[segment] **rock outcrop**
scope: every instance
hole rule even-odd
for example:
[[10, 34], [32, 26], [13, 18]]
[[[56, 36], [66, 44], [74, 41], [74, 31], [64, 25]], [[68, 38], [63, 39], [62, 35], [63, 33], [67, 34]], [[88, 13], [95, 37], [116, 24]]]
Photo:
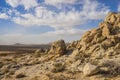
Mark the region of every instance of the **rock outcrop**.
[[84, 66], [83, 71], [84, 75], [86, 76], [90, 76], [95, 74], [99, 72], [99, 68], [96, 66], [89, 63], [88, 63]]
[[51, 48], [49, 52], [50, 54], [59, 55], [64, 55], [66, 52], [66, 45], [64, 41], [65, 40], [59, 40], [54, 42], [53, 41]]
[[[79, 49], [79, 52], [82, 52], [84, 54], [91, 55], [89, 56], [94, 57], [99, 54], [100, 54], [100, 58], [101, 56], [102, 58], [106, 56], [108, 54], [104, 54], [107, 53], [110, 49], [114, 49], [114, 54], [117, 50], [116, 51], [115, 46], [118, 46], [120, 42], [120, 13], [118, 13], [110, 12], [103, 22], [100, 23], [98, 28], [94, 29], [91, 30], [86, 32], [81, 39], [81, 40], [75, 42], [75, 41], [69, 45], [67, 46], [70, 46], [70, 50], [71, 48], [73, 49], [77, 49], [75, 48]], [[117, 47], [117, 49], [120, 49], [120, 48]]]

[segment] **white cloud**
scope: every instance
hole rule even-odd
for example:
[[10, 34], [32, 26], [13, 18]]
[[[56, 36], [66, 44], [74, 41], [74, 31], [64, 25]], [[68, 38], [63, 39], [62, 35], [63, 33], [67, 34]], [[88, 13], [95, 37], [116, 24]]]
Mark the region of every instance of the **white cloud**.
[[67, 41], [65, 42], [72, 41], [78, 39], [80, 39], [80, 36], [87, 30], [72, 29], [68, 30], [62, 30], [52, 31], [41, 34], [27, 35], [21, 34], [23, 33], [15, 34], [7, 34], [1, 35], [0, 34], [2, 43], [0, 43], [1, 44], [11, 44], [18, 43], [33, 44], [31, 43], [36, 44], [47, 43], [52, 42], [59, 39], [63, 39]]
[[6, 0], [7, 3], [13, 7], [17, 7], [20, 3], [19, 4], [20, 0]]
[[4, 13], [0, 13], [0, 19], [8, 19], [10, 17], [8, 15]]
[[[26, 26], [43, 26], [43, 25], [51, 27], [55, 29], [66, 29], [75, 27], [76, 25], [80, 25], [85, 23], [89, 20], [100, 20], [104, 19], [105, 15], [110, 11], [107, 7], [100, 3], [94, 0], [95, 1], [88, 0], [86, 0], [81, 3], [82, 9], [79, 11], [74, 9], [74, 7], [70, 10], [69, 11], [65, 10], [61, 11], [58, 13], [53, 10], [48, 10], [47, 7], [40, 6], [40, 5], [33, 10], [35, 10], [34, 12], [36, 13], [32, 14], [34, 13], [30, 13], [20, 14], [23, 16], [15, 17], [13, 20], [15, 23]], [[76, 0], [59, 0], [61, 1], [56, 0], [52, 0], [51, 2], [56, 3], [75, 3]], [[47, 0], [45, 1], [50, 2], [50, 1]]]
[[120, 3], [118, 6], [118, 10], [120, 13]]
[[60, 9], [61, 9], [63, 5], [74, 4], [76, 4], [78, 0], [45, 0], [45, 4], [54, 6]]
[[28, 0], [30, 1], [26, 0], [21, 0], [21, 5], [23, 5], [24, 6], [26, 10], [30, 8], [34, 7], [38, 5], [37, 0]]
[[94, 0], [95, 1], [89, 0], [83, 0], [85, 1], [81, 4], [83, 4], [83, 8], [81, 13], [88, 19], [93, 20], [100, 20], [104, 19], [104, 18], [106, 15], [110, 10], [108, 7]]
[[77, 0], [45, 0], [45, 3], [48, 4], [52, 5], [61, 4], [73, 4], [77, 2]]
[[19, 6], [20, 5], [24, 6], [25, 10], [27, 10], [38, 5], [37, 0], [6, 0], [7, 3], [14, 8]]
[[34, 25], [39, 26], [46, 25], [56, 29], [64, 29], [71, 28], [77, 25], [83, 24], [86, 20], [85, 19], [81, 17], [80, 13], [76, 11], [69, 11], [68, 13], [62, 12], [61, 11], [58, 15], [56, 12], [52, 12], [52, 11], [45, 9], [47, 8], [42, 7], [38, 7], [35, 9], [36, 15], [30, 14], [23, 14], [21, 19], [21, 17], [17, 17], [13, 19], [14, 22], [21, 25], [28, 26], [36, 26]]
[[[74, 40], [79, 39], [81, 35], [86, 31], [84, 30], [80, 30], [75, 27], [76, 26], [83, 24], [90, 20], [100, 20], [104, 19], [105, 15], [110, 11], [108, 7], [98, 2], [99, 1], [91, 0], [45, 0], [44, 7], [43, 5], [39, 5], [39, 3], [37, 3], [37, 0], [11, 0], [7, 0], [7, 3], [16, 9], [12, 10], [9, 10], [8, 13], [11, 17], [11, 19], [10, 20], [17, 24], [25, 26], [32, 26], [30, 27], [41, 26], [39, 27], [47, 26], [52, 28], [56, 30], [54, 31], [49, 31], [46, 33], [34, 35], [15, 34], [8, 35], [0, 35], [3, 42], [7, 44], [8, 43], [19, 43], [17, 42], [24, 43], [43, 43], [50, 42], [54, 40], [60, 39], [64, 39], [68, 41], [71, 40], [71, 41]], [[57, 10], [50, 9], [46, 6], [45, 5], [47, 4], [52, 5], [56, 7], [60, 5], [60, 6], [62, 6], [66, 5], [69, 7], [71, 7], [70, 10], [65, 9], [62, 7], [60, 8], [64, 9], [59, 11], [58, 7], [58, 12], [55, 11]], [[19, 5], [23, 5], [26, 10], [33, 8], [32, 10], [33, 10], [31, 14], [29, 11], [26, 11], [23, 15], [23, 13], [18, 11], [15, 7], [18, 7]], [[79, 3], [80, 1], [80, 5], [78, 8], [80, 8], [80, 10], [75, 9], [76, 7], [72, 6], [75, 4]], [[13, 17], [13, 13], [15, 14]], [[70, 4], [72, 4], [72, 5], [68, 5]], [[28, 3], [26, 2], [28, 1]], [[75, 2], [77, 1], [77, 3]], [[58, 3], [59, 5], [57, 5]]]

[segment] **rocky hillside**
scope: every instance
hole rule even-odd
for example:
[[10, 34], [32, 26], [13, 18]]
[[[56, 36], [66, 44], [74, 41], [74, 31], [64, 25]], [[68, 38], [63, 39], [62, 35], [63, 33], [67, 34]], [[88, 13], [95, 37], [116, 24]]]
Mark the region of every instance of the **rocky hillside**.
[[103, 22], [100, 23], [98, 28], [94, 29], [91, 30], [86, 32], [81, 39], [82, 40], [74, 41], [73, 43], [69, 44], [70, 45], [66, 48], [71, 49], [78, 49], [80, 53], [84, 53], [82, 54], [86, 55], [96, 58], [100, 58], [112, 56], [119, 54], [120, 44], [120, 13], [116, 13], [112, 12], [113, 13], [109, 13]]
[[120, 32], [120, 13], [116, 13], [112, 12], [107, 15], [107, 16], [104, 21], [100, 23], [98, 28], [87, 31], [80, 40], [76, 41], [74, 41], [68, 45], [65, 44], [64, 40], [60, 40], [53, 42], [51, 47], [50, 50], [46, 49], [40, 49], [35, 51], [35, 53], [29, 54], [29, 53], [18, 55], [18, 54], [11, 56], [1, 56], [0, 61], [0, 80], [120, 80]]

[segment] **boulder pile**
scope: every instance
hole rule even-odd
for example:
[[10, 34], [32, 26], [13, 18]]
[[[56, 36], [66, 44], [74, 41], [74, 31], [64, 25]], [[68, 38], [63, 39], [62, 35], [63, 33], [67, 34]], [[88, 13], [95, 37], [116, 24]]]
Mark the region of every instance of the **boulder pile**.
[[82, 51], [83, 54], [90, 55], [91, 57], [98, 58], [102, 58], [108, 56], [106, 57], [117, 55], [119, 53], [120, 53], [119, 49], [120, 51], [120, 13], [111, 12], [109, 13], [108, 14], [104, 21], [99, 24], [99, 27], [86, 32], [82, 37], [81, 40], [75, 41], [67, 46], [67, 49], [73, 49], [73, 50], [77, 48], [78, 50], [79, 48], [79, 55]]

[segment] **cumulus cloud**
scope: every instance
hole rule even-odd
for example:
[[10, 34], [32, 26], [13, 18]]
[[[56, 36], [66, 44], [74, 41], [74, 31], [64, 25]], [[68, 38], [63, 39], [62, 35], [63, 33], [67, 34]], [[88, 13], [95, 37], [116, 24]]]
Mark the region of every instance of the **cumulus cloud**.
[[69, 5], [76, 4], [78, 0], [45, 0], [45, 4], [55, 6], [55, 7], [60, 9], [64, 6], [62, 5], [67, 5], [68, 6]]
[[[33, 27], [37, 26], [41, 27], [45, 26], [50, 27], [55, 30], [53, 31], [49, 31], [45, 33], [41, 34], [29, 35], [22, 34], [0, 35], [2, 39], [5, 43], [13, 43], [17, 42], [24, 43], [41, 43], [50, 42], [54, 40], [60, 39], [71, 40], [71, 41], [74, 40], [81, 38], [79, 37], [87, 30], [84, 30], [76, 29], [76, 26], [79, 26], [93, 20], [100, 20], [104, 19], [105, 15], [110, 11], [109, 7], [106, 6], [99, 2], [95, 0], [45, 0], [42, 4], [42, 5], [37, 2], [37, 0], [6, 0], [7, 3], [15, 9], [11, 10], [8, 10], [7, 14], [10, 16], [10, 20], [17, 24], [29, 27]], [[16, 7], [18, 7], [20, 5], [24, 6], [24, 7], [25, 10], [23, 14], [20, 10], [19, 12]], [[65, 6], [65, 4], [67, 8], [61, 7], [64, 6]], [[78, 7], [74, 7], [77, 5]], [[69, 6], [69, 11], [68, 9]], [[79, 3], [79, 6], [78, 5]], [[51, 6], [53, 7], [50, 7]], [[34, 9], [31, 9], [32, 8]]]
[[21, 0], [6, 0], [6, 1], [9, 5], [13, 7], [17, 7], [19, 5], [19, 1]]
[[8, 15], [4, 13], [0, 13], [0, 19], [8, 19], [10, 17]]
[[37, 7], [35, 10], [36, 14], [35, 12], [36, 15], [30, 14], [24, 14], [20, 16], [22, 17], [17, 17], [13, 19], [14, 22], [21, 25], [28, 26], [36, 26], [34, 25], [39, 26], [43, 26], [41, 25], [49, 26], [55, 29], [66, 29], [71, 28], [77, 25], [83, 24], [86, 20], [87, 19], [81, 18], [83, 17], [79, 15], [81, 14], [77, 11], [70, 11], [66, 13], [64, 12], [60, 12], [58, 15], [56, 12], [52, 12], [52, 11], [45, 9], [47, 8], [41, 7]]
[[82, 12], [81, 12], [87, 19], [94, 20], [100, 20], [104, 19], [104, 18], [109, 11], [110, 11], [109, 7], [106, 6], [96, 1], [87, 0], [83, 0], [85, 1], [81, 4], [83, 4]]
[[6, 0], [7, 3], [14, 8], [19, 6], [20, 5], [25, 6], [23, 7], [27, 10], [38, 5], [37, 0], [28, 0], [30, 1], [26, 0]]
[[61, 4], [73, 4], [77, 2], [77, 0], [45, 0], [45, 3], [48, 4], [52, 5]]
[[[34, 11], [36, 13], [29, 13], [21, 14], [21, 16], [17, 17], [15, 17], [12, 19], [15, 23], [26, 26], [43, 26], [43, 25], [51, 27], [55, 29], [66, 29], [75, 27], [75, 26], [83, 24], [89, 20], [102, 20], [109, 11], [110, 11], [109, 8], [98, 2], [96, 1], [86, 0], [81, 3], [82, 10], [81, 8], [80, 12], [79, 10], [75, 10], [74, 6], [71, 10], [68, 10], [70, 11], [65, 10], [58, 12], [60, 13], [53, 11], [55, 10], [51, 10], [46, 7], [40, 6], [40, 5], [35, 8]], [[52, 3], [56, 4], [57, 3], [71, 3], [71, 4], [76, 2], [76, 0], [70, 0], [64, 1], [66, 0], [55, 1], [57, 0], [52, 0]], [[51, 3], [47, 0], [45, 1], [50, 4]]]

